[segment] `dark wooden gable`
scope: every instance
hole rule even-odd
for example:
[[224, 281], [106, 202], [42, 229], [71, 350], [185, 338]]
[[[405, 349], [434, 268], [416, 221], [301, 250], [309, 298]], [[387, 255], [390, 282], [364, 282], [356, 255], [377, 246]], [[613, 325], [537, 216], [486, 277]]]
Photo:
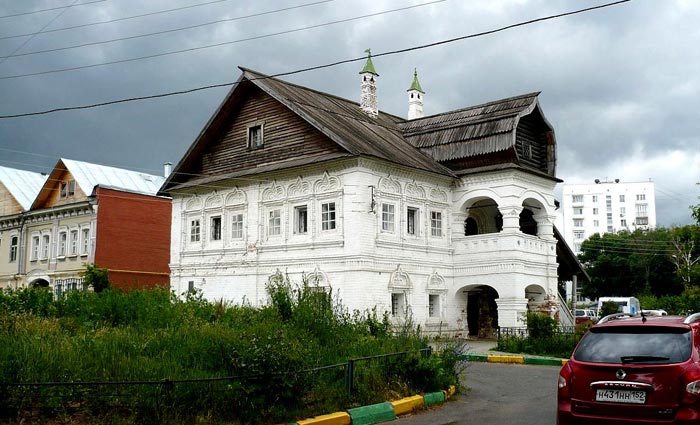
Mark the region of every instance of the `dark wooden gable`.
[[[345, 152], [341, 147], [329, 140], [326, 136], [296, 114], [257, 87], [245, 81], [237, 106], [226, 112], [219, 129], [202, 149], [199, 159], [191, 164], [189, 173], [197, 175], [215, 176], [258, 167], [262, 165], [304, 157]], [[248, 128], [255, 125], [262, 126], [263, 144], [260, 148], [248, 147]]]
[[554, 175], [553, 164], [554, 159], [552, 156], [554, 152], [554, 148], [549, 148], [554, 142], [554, 136], [552, 130], [544, 119], [539, 108], [535, 108], [531, 113], [520, 118], [516, 130], [516, 138], [515, 151], [521, 166], [543, 172], [550, 175]]

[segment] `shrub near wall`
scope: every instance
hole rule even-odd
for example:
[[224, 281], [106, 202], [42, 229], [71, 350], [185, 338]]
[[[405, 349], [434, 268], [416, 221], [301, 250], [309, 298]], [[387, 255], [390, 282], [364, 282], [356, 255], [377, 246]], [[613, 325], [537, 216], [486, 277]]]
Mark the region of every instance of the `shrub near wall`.
[[500, 336], [497, 343], [497, 350], [511, 353], [530, 354], [563, 358], [569, 358], [571, 354], [586, 330], [585, 326], [577, 327], [574, 333], [560, 332], [558, 328], [558, 322], [546, 314], [529, 312], [526, 317], [527, 331], [527, 336], [505, 335]]
[[[424, 358], [418, 353], [394, 359], [390, 368], [380, 363], [367, 363], [356, 382], [356, 392], [348, 397], [343, 384], [344, 370], [336, 368], [309, 371], [320, 366], [342, 364], [351, 358], [426, 348], [428, 342], [411, 328], [397, 334], [390, 330], [387, 319], [371, 312], [350, 314], [329, 294], [313, 290], [305, 286], [293, 287], [286, 278], [278, 278], [270, 283], [271, 305], [263, 308], [210, 303], [194, 293], [181, 300], [162, 289], [123, 293], [109, 289], [101, 293], [73, 292], [56, 301], [48, 291], [30, 289], [0, 294], [0, 375], [0, 421], [10, 419], [34, 422], [63, 415], [84, 418], [84, 423], [190, 423], [196, 419], [209, 423], [229, 421], [272, 423], [339, 410], [362, 403], [385, 401], [389, 396], [438, 390], [458, 383], [458, 374], [450, 372], [450, 356]], [[119, 382], [124, 381], [152, 382], [137, 385], [17, 386], [9, 384], [55, 382]], [[211, 377], [236, 377], [232, 379], [198, 381]]]

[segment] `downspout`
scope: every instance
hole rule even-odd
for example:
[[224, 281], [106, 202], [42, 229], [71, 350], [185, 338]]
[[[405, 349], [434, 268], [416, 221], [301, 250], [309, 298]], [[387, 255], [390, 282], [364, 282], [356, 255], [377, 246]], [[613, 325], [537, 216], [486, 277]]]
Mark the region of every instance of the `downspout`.
[[17, 267], [17, 272], [18, 276], [24, 275], [26, 271], [26, 266], [24, 262], [26, 245], [26, 234], [27, 230], [25, 225], [26, 221], [25, 213], [20, 213], [20, 236], [18, 250], [17, 259], [18, 263]]

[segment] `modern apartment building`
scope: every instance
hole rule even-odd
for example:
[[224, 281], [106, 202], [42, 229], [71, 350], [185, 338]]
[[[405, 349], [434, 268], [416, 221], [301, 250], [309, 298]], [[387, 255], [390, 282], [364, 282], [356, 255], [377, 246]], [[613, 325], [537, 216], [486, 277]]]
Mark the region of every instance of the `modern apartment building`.
[[614, 233], [624, 230], [629, 230], [653, 228], [656, 226], [655, 191], [653, 181], [621, 183], [618, 178], [613, 181], [603, 181], [596, 179], [592, 184], [563, 184], [562, 201], [563, 235], [567, 243], [576, 254], [580, 253], [581, 243], [592, 235], [598, 233]]

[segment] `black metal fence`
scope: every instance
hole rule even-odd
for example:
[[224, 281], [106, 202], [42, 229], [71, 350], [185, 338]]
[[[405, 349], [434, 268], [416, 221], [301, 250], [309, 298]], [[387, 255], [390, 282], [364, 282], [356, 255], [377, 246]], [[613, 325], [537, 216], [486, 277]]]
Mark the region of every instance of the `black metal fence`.
[[274, 398], [274, 392], [285, 388], [285, 382], [292, 389], [303, 389], [308, 392], [304, 401], [307, 405], [321, 404], [327, 401], [322, 397], [333, 397], [351, 402], [366, 402], [365, 398], [376, 382], [391, 382], [393, 377], [410, 378], [401, 375], [409, 358], [432, 356], [432, 349], [428, 347], [421, 350], [398, 352], [350, 359], [346, 362], [297, 371], [202, 378], [131, 381], [55, 382], [28, 382], [0, 383], [0, 419], [21, 416], [32, 421], [32, 415], [42, 415], [60, 412], [67, 413], [83, 411], [99, 412], [109, 410], [120, 410], [128, 414], [136, 412], [159, 421], [166, 420], [169, 413], [176, 412], [186, 406], [189, 411], [213, 411], [230, 409], [243, 404], [234, 399], [251, 396], [251, 388], [268, 388], [266, 396]]

